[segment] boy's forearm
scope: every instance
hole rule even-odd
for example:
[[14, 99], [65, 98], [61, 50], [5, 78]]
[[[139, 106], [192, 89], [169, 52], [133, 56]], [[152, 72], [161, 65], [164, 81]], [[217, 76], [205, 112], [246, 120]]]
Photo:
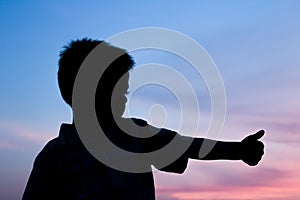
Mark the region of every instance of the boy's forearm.
[[218, 160], [222, 159], [227, 160], [240, 160], [241, 158], [241, 143], [239, 142], [230, 142], [218, 141], [207, 139], [199, 138], [195, 138], [192, 143], [188, 151], [189, 157], [193, 159], [210, 160]]

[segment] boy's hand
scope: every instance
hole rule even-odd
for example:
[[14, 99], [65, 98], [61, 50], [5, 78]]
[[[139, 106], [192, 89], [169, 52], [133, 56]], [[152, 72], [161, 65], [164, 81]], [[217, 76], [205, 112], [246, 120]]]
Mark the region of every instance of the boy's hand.
[[254, 166], [258, 164], [258, 163], [261, 159], [264, 153], [264, 145], [261, 141], [257, 141], [264, 135], [264, 130], [261, 130], [256, 133], [248, 136], [241, 141], [241, 157], [242, 161], [251, 166]]

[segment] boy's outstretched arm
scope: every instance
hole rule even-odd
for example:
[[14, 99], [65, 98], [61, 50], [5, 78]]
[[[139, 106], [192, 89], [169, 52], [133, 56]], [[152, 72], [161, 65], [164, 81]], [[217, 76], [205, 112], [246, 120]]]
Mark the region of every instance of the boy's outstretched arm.
[[[250, 166], [254, 166], [258, 164], [262, 157], [264, 153], [264, 144], [259, 140], [264, 134], [264, 130], [261, 130], [256, 133], [252, 135], [250, 135], [245, 138], [240, 142], [232, 142], [216, 141], [207, 139], [199, 138], [195, 138], [187, 153], [188, 153], [189, 158], [195, 159], [208, 160], [217, 160], [221, 159], [228, 160], [241, 160]], [[199, 155], [199, 151], [204, 141], [215, 145], [213, 147], [209, 153], [200, 159]]]

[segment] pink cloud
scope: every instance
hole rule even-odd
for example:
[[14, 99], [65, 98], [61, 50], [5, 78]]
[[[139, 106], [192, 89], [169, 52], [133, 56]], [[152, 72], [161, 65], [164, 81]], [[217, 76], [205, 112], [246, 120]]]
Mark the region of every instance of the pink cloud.
[[0, 148], [15, 148], [19, 147], [23, 145], [30, 144], [42, 145], [46, 143], [50, 139], [54, 137], [50, 135], [50, 134], [44, 131], [41, 132], [37, 131], [35, 127], [28, 128], [28, 125], [24, 125], [23, 123], [14, 122], [0, 121], [0, 139], [5, 141], [0, 142]]
[[16, 148], [16, 145], [13, 144], [8, 142], [0, 142], [0, 149], [12, 149]]
[[50, 136], [42, 133], [31, 131], [23, 129], [19, 129], [16, 131], [18, 131], [17, 135], [21, 138], [25, 139], [29, 141], [34, 142], [38, 144], [45, 144], [50, 138]]
[[[298, 191], [300, 183], [299, 174], [296, 170], [287, 168], [279, 169], [280, 165], [274, 166], [273, 168], [269, 167], [262, 167], [238, 169], [238, 165], [233, 165], [232, 169], [228, 170], [228, 164], [225, 168], [221, 167], [205, 168], [202, 167], [198, 170], [192, 170], [191, 175], [187, 178], [191, 179], [185, 184], [183, 184], [184, 181], [176, 183], [162, 184], [158, 183], [156, 188], [157, 196], [167, 196], [179, 200], [196, 200], [209, 199], [224, 200], [229, 199], [233, 200], [235, 199], [244, 200], [255, 199], [272, 200], [276, 199], [285, 200], [292, 200], [300, 198], [300, 191]], [[213, 174], [212, 181], [208, 181], [204, 179], [199, 179], [196, 175], [202, 171], [203, 174]], [[180, 178], [185, 179], [187, 176], [183, 174]], [[194, 177], [193, 181], [190, 177]]]
[[247, 187], [270, 186], [275, 184], [290, 176], [293, 173], [287, 170], [282, 170], [274, 168], [258, 168], [258, 170], [253, 169], [248, 171], [244, 174], [231, 172], [232, 173], [227, 173], [223, 171], [219, 171], [217, 175], [218, 178], [215, 180], [215, 184], [219, 186], [225, 186], [223, 185], [230, 186]]
[[227, 185], [221, 186], [208, 186], [202, 187], [204, 186], [198, 187], [197, 186], [191, 187], [175, 187], [171, 188], [165, 187], [157, 187], [157, 196], [168, 196], [175, 199], [180, 200], [201, 200], [207, 199], [224, 200], [228, 199], [232, 200], [236, 199], [237, 200], [247, 200], [251, 199], [256, 200], [256, 199], [265, 200], [272, 200], [276, 199], [285, 200], [294, 200], [300, 198], [300, 192], [298, 188], [300, 181], [297, 183], [287, 185], [283, 184], [280, 186], [225, 186]]

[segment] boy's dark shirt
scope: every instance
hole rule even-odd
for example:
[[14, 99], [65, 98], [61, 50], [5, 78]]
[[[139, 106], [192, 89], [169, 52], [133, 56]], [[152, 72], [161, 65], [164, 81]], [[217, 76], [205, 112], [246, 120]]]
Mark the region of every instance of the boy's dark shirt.
[[[130, 200], [155, 200], [155, 191], [153, 175], [151, 171], [146, 173], [128, 173], [119, 171], [106, 166], [93, 157], [87, 150], [82, 143], [79, 137], [74, 125], [70, 124], [62, 124], [60, 129], [59, 136], [48, 143], [37, 156], [28, 182], [23, 197], [24, 200], [29, 199], [87, 199]], [[152, 139], [148, 144], [153, 146], [157, 145], [157, 147], [163, 146], [170, 142], [178, 133], [165, 129], [157, 129], [158, 133]], [[159, 170], [170, 172], [179, 173], [183, 173], [187, 166], [188, 158], [185, 154], [168, 166]], [[136, 152], [143, 152], [142, 148], [151, 149], [146, 143], [138, 144], [134, 141], [122, 138], [123, 139], [116, 139], [116, 143], [133, 148], [132, 150]], [[137, 124], [148, 125], [144, 120], [134, 119]], [[116, 131], [111, 131], [116, 135]]]

